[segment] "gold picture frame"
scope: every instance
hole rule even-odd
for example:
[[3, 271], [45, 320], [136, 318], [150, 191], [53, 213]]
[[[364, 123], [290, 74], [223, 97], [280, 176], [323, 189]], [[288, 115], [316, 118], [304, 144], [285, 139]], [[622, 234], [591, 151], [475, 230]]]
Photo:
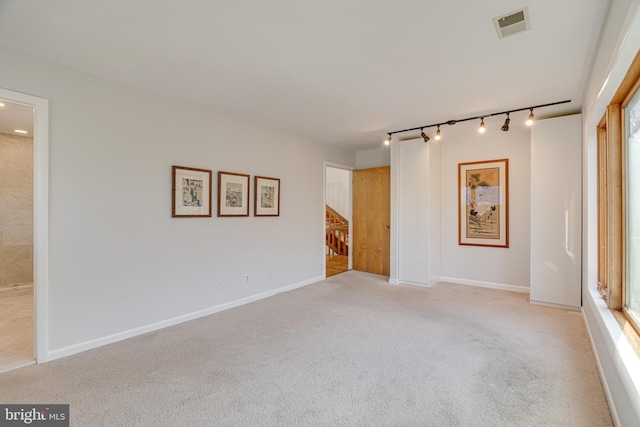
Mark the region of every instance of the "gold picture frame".
[[499, 159], [458, 164], [459, 196], [458, 208], [459, 236], [459, 245], [483, 246], [509, 248], [508, 177], [508, 159]]

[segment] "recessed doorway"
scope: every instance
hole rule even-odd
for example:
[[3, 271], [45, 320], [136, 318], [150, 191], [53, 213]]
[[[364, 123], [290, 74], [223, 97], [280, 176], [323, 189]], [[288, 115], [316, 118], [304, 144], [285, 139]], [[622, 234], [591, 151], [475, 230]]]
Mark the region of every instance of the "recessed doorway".
[[[0, 88], [0, 103], [4, 104], [0, 119], [4, 133], [19, 152], [16, 158], [11, 158], [3, 153], [0, 157], [0, 166], [5, 176], [1, 191], [6, 199], [0, 203], [0, 215], [5, 222], [0, 228], [2, 246], [13, 246], [21, 248], [4, 248], [1, 257], [3, 284], [1, 292], [8, 292], [0, 309], [0, 326], [9, 331], [6, 335], [0, 337], [0, 343], [8, 343], [11, 353], [0, 357], [0, 372], [36, 363], [49, 361], [48, 312], [49, 208], [48, 191], [49, 187], [48, 156], [49, 115], [47, 99]], [[15, 144], [25, 141], [11, 136], [24, 136], [32, 140], [30, 151]], [[30, 176], [17, 172], [20, 162], [24, 165], [30, 165]], [[18, 119], [7, 111], [21, 111], [23, 119]], [[24, 266], [30, 267], [31, 272], [25, 271]], [[12, 229], [13, 224], [21, 227]], [[13, 212], [8, 207], [17, 208]], [[26, 219], [30, 214], [31, 220]]]
[[35, 359], [34, 306], [34, 108], [0, 99], [0, 372], [33, 363]]
[[325, 172], [325, 276], [330, 277], [348, 271], [351, 267], [350, 239], [351, 229], [351, 179], [352, 173], [351, 169], [335, 165], [325, 165]]

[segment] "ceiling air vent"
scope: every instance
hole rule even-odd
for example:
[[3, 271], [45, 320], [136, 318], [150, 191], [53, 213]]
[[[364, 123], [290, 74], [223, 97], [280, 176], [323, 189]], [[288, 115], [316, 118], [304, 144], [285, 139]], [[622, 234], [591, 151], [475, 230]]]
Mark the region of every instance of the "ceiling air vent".
[[527, 6], [525, 8], [494, 18], [493, 21], [499, 38], [518, 33], [527, 30], [531, 28], [529, 15]]

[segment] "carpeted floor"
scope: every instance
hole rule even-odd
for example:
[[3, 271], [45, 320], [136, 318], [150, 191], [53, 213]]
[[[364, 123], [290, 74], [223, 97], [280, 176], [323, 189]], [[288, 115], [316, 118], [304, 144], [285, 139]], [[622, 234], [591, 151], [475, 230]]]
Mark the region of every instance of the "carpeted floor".
[[78, 426], [589, 426], [608, 426], [612, 424], [581, 314], [528, 304], [528, 295], [442, 283], [430, 288], [388, 285], [383, 277], [351, 271], [306, 287], [211, 316], [42, 365], [36, 365], [0, 375], [0, 403], [71, 403], [71, 425]]

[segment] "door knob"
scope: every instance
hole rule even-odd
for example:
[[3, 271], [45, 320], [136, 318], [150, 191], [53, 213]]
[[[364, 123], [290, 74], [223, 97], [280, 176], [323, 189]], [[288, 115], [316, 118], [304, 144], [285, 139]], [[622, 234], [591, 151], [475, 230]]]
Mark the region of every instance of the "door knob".
[[390, 227], [391, 226], [387, 225], [383, 227], [386, 229], [390, 229]]

